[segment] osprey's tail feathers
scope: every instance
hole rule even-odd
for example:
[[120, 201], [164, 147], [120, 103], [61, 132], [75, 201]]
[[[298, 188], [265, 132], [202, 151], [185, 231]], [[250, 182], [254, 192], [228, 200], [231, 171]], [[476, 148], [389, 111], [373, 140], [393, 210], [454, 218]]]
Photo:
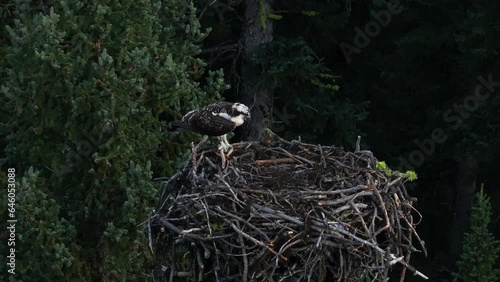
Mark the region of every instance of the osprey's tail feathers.
[[171, 123], [170, 128], [171, 131], [189, 131], [191, 130], [189, 126], [181, 120], [176, 120]]

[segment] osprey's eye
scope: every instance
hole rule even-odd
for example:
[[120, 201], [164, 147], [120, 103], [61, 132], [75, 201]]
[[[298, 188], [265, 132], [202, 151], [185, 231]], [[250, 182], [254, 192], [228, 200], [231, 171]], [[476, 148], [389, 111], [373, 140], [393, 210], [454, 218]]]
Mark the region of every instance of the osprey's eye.
[[239, 116], [238, 115], [243, 117], [244, 118], [248, 118], [250, 117], [250, 113], [247, 111], [236, 111], [235, 114], [235, 116]]

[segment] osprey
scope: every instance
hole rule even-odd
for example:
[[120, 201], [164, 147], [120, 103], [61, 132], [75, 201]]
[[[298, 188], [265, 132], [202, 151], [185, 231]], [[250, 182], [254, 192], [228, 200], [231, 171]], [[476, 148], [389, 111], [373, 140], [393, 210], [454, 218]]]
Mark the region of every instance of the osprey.
[[236, 127], [241, 126], [244, 122], [250, 118], [250, 113], [249, 109], [246, 105], [239, 103], [224, 102], [217, 102], [204, 107], [189, 112], [179, 121], [174, 122], [173, 126], [189, 130], [210, 136], [217, 136], [221, 143], [218, 149], [226, 151], [232, 147], [227, 140], [226, 134], [232, 132]]

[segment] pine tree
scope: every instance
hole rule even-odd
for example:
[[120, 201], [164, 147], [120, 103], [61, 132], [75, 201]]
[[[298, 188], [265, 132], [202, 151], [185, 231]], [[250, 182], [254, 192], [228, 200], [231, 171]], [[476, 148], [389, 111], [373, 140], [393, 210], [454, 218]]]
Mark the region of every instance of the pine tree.
[[483, 186], [476, 196], [477, 201], [473, 209], [471, 216], [471, 231], [464, 236], [463, 251], [461, 258], [457, 263], [459, 269], [458, 276], [466, 282], [491, 282], [500, 280], [500, 270], [495, 268], [495, 263], [500, 252], [500, 242], [494, 238], [493, 234], [488, 229], [492, 216], [490, 200], [483, 192]]
[[[155, 202], [158, 184], [152, 180], [153, 172], [164, 175], [172, 171], [175, 157], [182, 151], [185, 140], [165, 130], [167, 121], [181, 117], [187, 110], [220, 98], [220, 92], [226, 88], [221, 72], [204, 73], [204, 62], [194, 57], [200, 52], [199, 44], [208, 33], [202, 32], [193, 5], [181, 0], [67, 1], [36, 2], [16, 0], [13, 25], [6, 27], [11, 43], [7, 50], [7, 68], [0, 88], [2, 109], [8, 113], [8, 119], [0, 125], [1, 134], [7, 136], [3, 166], [15, 167], [23, 178], [18, 187], [19, 246], [18, 279], [47, 281], [70, 280], [143, 280], [150, 254], [142, 225]], [[206, 82], [198, 80], [207, 76]]]

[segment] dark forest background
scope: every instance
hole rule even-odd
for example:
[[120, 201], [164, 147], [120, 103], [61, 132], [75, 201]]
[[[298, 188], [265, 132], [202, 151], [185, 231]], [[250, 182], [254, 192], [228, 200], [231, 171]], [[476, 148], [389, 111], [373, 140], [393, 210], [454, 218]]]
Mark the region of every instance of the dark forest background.
[[[266, 126], [285, 138], [340, 146], [352, 151], [358, 135], [362, 137], [362, 148], [369, 150], [395, 170], [415, 170], [419, 180], [408, 185], [409, 193], [418, 199], [417, 209], [423, 217], [417, 229], [428, 249], [428, 257], [413, 255], [411, 263], [433, 281], [453, 281], [461, 253], [464, 233], [470, 231], [469, 221], [475, 194], [483, 183], [485, 193], [490, 196], [493, 212], [490, 230], [500, 238], [500, 198], [498, 165], [500, 136], [500, 2], [491, 0], [388, 1], [384, 0], [300, 0], [96, 1], [10, 1], [0, 3], [0, 116], [1, 178], [6, 181], [8, 168], [15, 168], [18, 182], [16, 216], [19, 220], [17, 270], [21, 278], [32, 281], [51, 281], [81, 279], [90, 281], [141, 280], [150, 279], [151, 254], [144, 233], [144, 222], [155, 203], [161, 179], [172, 175], [185, 158], [191, 141], [200, 140], [197, 134], [179, 134], [168, 131], [168, 124], [190, 110], [217, 100], [240, 101], [252, 107], [252, 121], [236, 132], [235, 140], [260, 140]], [[3, 246], [8, 234], [2, 229], [0, 236]], [[0, 211], [7, 215], [8, 206], [4, 205]]]

